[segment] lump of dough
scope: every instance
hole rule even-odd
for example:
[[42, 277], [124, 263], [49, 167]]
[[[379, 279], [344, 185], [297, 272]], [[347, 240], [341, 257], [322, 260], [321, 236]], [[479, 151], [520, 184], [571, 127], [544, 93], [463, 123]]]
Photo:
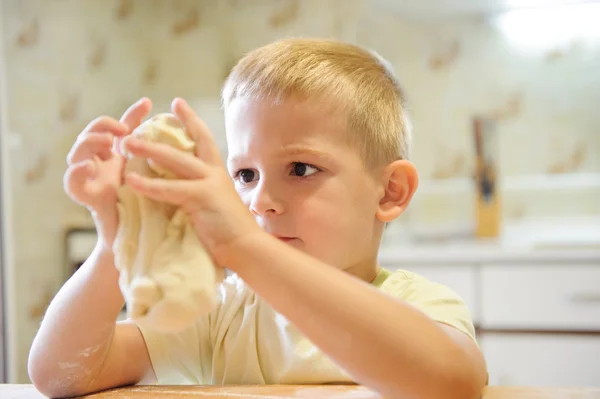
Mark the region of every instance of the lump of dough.
[[[119, 285], [126, 301], [128, 316], [142, 326], [169, 333], [184, 329], [216, 306], [216, 285], [223, 279], [224, 270], [216, 267], [195, 233], [186, 214], [176, 206], [151, 200], [136, 193], [124, 184], [118, 191], [118, 202], [119, 226], [113, 249], [115, 256], [115, 265], [119, 272]], [[142, 139], [167, 144], [184, 152], [194, 153], [195, 143], [187, 134], [181, 122], [172, 114], [158, 114], [138, 127], [132, 134]], [[132, 171], [144, 176], [167, 178], [176, 178], [172, 172], [147, 160], [127, 154], [122, 145], [121, 150], [126, 157], [125, 173]]]
[[[194, 153], [195, 147], [195, 142], [187, 135], [184, 125], [173, 115], [169, 113], [162, 113], [156, 115], [136, 128], [132, 133], [134, 137], [145, 140], [164, 143], [185, 152]], [[159, 177], [173, 178], [177, 178], [171, 171], [149, 160], [148, 165]], [[123, 155], [129, 157], [129, 155], [124, 145], [125, 141], [122, 141], [120, 150]]]

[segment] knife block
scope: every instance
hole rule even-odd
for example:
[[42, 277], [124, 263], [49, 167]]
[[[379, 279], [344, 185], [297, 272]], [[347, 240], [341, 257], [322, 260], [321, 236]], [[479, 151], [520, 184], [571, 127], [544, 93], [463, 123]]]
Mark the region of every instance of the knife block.
[[500, 234], [502, 219], [501, 194], [499, 189], [498, 152], [498, 142], [494, 120], [476, 116], [473, 120], [473, 133], [475, 145], [475, 171], [476, 199], [475, 218], [476, 222], [475, 235], [479, 238], [485, 238], [498, 237]]

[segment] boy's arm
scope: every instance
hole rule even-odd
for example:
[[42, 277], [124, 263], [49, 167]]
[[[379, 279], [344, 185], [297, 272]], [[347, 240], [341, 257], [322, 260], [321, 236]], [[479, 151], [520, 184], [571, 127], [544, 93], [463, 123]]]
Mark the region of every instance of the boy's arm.
[[296, 250], [266, 234], [253, 235], [239, 241], [229, 254], [227, 264], [279, 312], [283, 314], [316, 345], [353, 376], [358, 382], [374, 388], [389, 398], [401, 397], [478, 399], [486, 381], [486, 369], [482, 354], [470, 337], [454, 328], [434, 321], [409, 304], [394, 299], [352, 276]]
[[124, 302], [118, 283], [118, 273], [114, 266], [113, 255], [111, 251], [98, 245], [90, 257], [61, 289], [50, 305], [33, 343], [29, 357], [28, 369], [31, 380], [40, 392], [51, 397], [59, 397], [79, 395], [108, 388], [141, 382], [153, 382], [155, 378], [144, 340], [137, 326], [130, 322], [115, 323]]

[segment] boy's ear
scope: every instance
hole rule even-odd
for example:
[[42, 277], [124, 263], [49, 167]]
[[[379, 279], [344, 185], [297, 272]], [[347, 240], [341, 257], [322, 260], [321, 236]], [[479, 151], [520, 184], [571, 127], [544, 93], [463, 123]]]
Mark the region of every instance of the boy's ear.
[[415, 166], [410, 161], [404, 160], [399, 160], [391, 163], [384, 168], [382, 175], [382, 182], [384, 186], [384, 192], [383, 196], [380, 200], [376, 214], [377, 218], [383, 222], [391, 222], [396, 218], [405, 210], [413, 196], [418, 186], [418, 175]]

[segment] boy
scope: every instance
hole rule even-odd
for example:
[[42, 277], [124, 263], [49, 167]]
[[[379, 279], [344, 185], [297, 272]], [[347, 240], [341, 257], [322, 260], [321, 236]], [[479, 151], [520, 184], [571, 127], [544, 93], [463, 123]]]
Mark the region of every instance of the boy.
[[[128, 384], [164, 383], [175, 384], [256, 384], [363, 383], [389, 398], [478, 398], [486, 381], [485, 363], [475, 340], [469, 312], [461, 299], [448, 289], [404, 270], [393, 273], [377, 267], [377, 253], [385, 224], [399, 216], [408, 205], [418, 183], [416, 168], [408, 161], [409, 129], [402, 93], [396, 80], [381, 59], [355, 46], [328, 40], [287, 39], [262, 47], [246, 55], [231, 72], [223, 91], [229, 157], [226, 169], [210, 131], [183, 100], [175, 99], [171, 108], [199, 145], [196, 156], [185, 156], [166, 146], [125, 137], [150, 113], [150, 101], [144, 98], [127, 110], [119, 122], [104, 116], [88, 124], [69, 154], [64, 186], [71, 197], [91, 210], [99, 233], [97, 248], [79, 271], [65, 284], [51, 304], [33, 344], [28, 366], [32, 381], [41, 392], [53, 396], [75, 395]], [[120, 140], [135, 155], [150, 158], [178, 173], [179, 179], [171, 182], [128, 174], [123, 181], [145, 196], [181, 206], [191, 219], [196, 231], [217, 265], [230, 268], [235, 274], [221, 284], [219, 308], [180, 333], [167, 335], [139, 328], [131, 321], [114, 323], [124, 301], [118, 287], [111, 248], [117, 226], [116, 189], [122, 182], [123, 158], [114, 150]]]

